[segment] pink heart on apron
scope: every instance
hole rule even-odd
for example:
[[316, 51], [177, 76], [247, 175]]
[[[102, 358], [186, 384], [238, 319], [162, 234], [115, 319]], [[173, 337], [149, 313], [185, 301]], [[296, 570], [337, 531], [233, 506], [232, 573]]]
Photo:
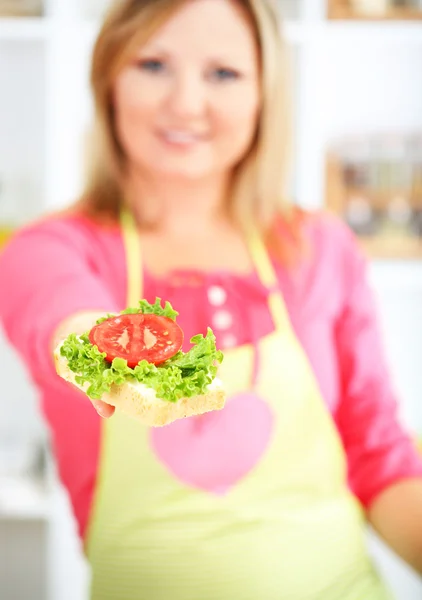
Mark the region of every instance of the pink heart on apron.
[[271, 438], [274, 419], [272, 412], [267, 403], [254, 393], [244, 393], [231, 397], [223, 410], [176, 421], [164, 427], [151, 430], [151, 445], [158, 458], [175, 477], [185, 484], [216, 494], [224, 494], [254, 468], [263, 456]]

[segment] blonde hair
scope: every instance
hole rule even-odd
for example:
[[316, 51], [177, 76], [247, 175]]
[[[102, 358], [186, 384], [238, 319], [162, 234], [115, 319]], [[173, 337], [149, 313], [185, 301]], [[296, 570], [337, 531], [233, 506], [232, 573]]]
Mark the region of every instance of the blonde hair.
[[[257, 131], [250, 149], [234, 170], [232, 188], [228, 207], [234, 221], [242, 229], [258, 224], [262, 231], [268, 231], [277, 215], [287, 214], [289, 206], [284, 199], [290, 141], [290, 112], [288, 108], [288, 86], [286, 51], [275, 9], [275, 3], [270, 0], [233, 0], [242, 8], [252, 25], [259, 49], [261, 68], [262, 105]], [[117, 75], [137, 48], [148, 40], [160, 26], [168, 20], [187, 0], [119, 0], [107, 15], [94, 47], [91, 71], [91, 82], [95, 106], [95, 120], [93, 142], [89, 149], [89, 165], [87, 181], [82, 203], [89, 212], [98, 216], [102, 213], [117, 216], [124, 197], [124, 174], [125, 158], [114, 130], [113, 113], [111, 99], [113, 84]]]

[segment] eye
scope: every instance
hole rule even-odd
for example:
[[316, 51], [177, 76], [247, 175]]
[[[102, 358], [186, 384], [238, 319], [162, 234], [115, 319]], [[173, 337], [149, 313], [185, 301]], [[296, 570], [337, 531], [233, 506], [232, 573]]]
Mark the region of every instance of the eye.
[[144, 60], [139, 60], [137, 64], [140, 69], [146, 71], [153, 73], [159, 73], [165, 70], [165, 65], [162, 60], [154, 59], [142, 59]]
[[216, 68], [210, 75], [212, 80], [219, 81], [226, 81], [235, 80], [240, 78], [240, 73], [232, 69], [226, 68]]

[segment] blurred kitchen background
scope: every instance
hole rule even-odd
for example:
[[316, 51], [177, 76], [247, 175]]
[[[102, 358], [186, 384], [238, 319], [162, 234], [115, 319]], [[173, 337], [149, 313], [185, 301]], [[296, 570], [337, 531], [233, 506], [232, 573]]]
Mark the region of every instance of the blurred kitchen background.
[[[285, 17], [284, 32], [291, 52], [295, 136], [293, 169], [289, 193], [298, 204], [311, 208], [326, 206], [342, 216], [357, 233], [371, 260], [370, 273], [379, 304], [383, 333], [403, 419], [418, 439], [422, 437], [422, 0], [280, 0], [280, 9]], [[88, 80], [90, 50], [108, 0], [0, 0], [0, 246], [14, 229], [43, 213], [65, 206], [78, 196], [83, 168], [83, 138], [91, 113]], [[48, 436], [37, 407], [37, 394], [23, 366], [0, 332], [0, 600], [87, 600], [88, 570], [84, 561], [65, 493], [58, 482], [48, 446]], [[422, 581], [369, 533], [371, 550], [399, 600], [422, 600]]]

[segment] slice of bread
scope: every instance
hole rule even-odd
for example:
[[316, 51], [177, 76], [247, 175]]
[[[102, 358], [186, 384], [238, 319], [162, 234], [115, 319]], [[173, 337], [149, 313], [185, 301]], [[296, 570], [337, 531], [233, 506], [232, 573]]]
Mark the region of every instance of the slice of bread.
[[[175, 420], [216, 410], [220, 410], [225, 406], [226, 395], [221, 381], [216, 378], [209, 386], [206, 394], [188, 398], [182, 398], [175, 403], [157, 398], [155, 391], [141, 383], [135, 382], [130, 382], [120, 385], [113, 385], [109, 393], [104, 394], [101, 400], [116, 407], [116, 409], [138, 420], [147, 426], [156, 427], [167, 425]], [[81, 390], [85, 392], [89, 384], [82, 386], [75, 382], [75, 373], [69, 369], [66, 358], [60, 355], [60, 344], [54, 351], [55, 368], [58, 375], [68, 382], [73, 384]]]

